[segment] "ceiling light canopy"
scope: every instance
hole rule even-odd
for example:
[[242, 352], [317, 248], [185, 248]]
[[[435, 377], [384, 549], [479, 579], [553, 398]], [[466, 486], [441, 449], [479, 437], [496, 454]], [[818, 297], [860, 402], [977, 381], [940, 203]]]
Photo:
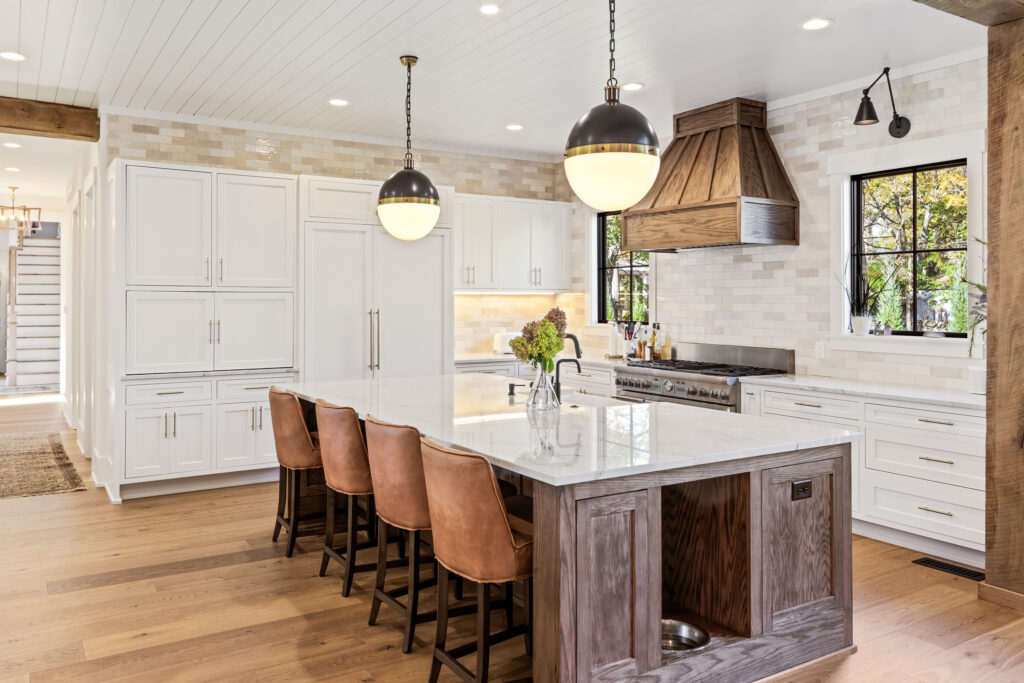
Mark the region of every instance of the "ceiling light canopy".
[[41, 209], [24, 206], [17, 206], [15, 198], [15, 192], [18, 187], [11, 186], [11, 202], [9, 206], [0, 205], [0, 229], [28, 231], [38, 227], [41, 221]]
[[816, 31], [824, 29], [832, 25], [832, 20], [827, 18], [820, 17], [817, 17], [806, 20], [802, 25], [802, 29], [809, 31]]
[[485, 15], [492, 16], [497, 14], [500, 10], [499, 6], [495, 4], [491, 3], [487, 3], [480, 6], [480, 12]]
[[605, 89], [605, 102], [593, 108], [578, 121], [570, 132], [566, 145], [564, 166], [567, 178], [574, 192], [584, 203], [601, 212], [624, 210], [633, 205], [645, 196], [655, 181], [660, 165], [658, 138], [652, 125], [639, 111], [619, 101], [619, 88], [615, 73], [615, 0], [610, 0], [609, 76]]
[[511, 123], [506, 126], [507, 130], [512, 131], [519, 131], [523, 130], [523, 126], [521, 124]]
[[0, 53], [0, 58], [10, 61], [19, 62], [24, 61], [27, 57], [23, 54], [18, 52], [12, 51], [5, 51]]
[[22, 145], [18, 143], [14, 142], [7, 142], [3, 143], [4, 147], [12, 149], [16, 149], [21, 148]]
[[427, 176], [414, 168], [411, 140], [411, 70], [418, 60], [416, 56], [403, 56], [399, 59], [407, 71], [406, 108], [406, 151], [404, 159], [404, 168], [394, 173], [382, 186], [379, 192], [377, 214], [387, 232], [398, 239], [410, 241], [425, 237], [436, 225], [440, 211], [439, 195], [436, 188]]
[[347, 100], [339, 98], [333, 98], [328, 101], [329, 105], [340, 107], [346, 106], [350, 103]]
[[878, 123], [880, 120], [868, 93], [881, 78], [885, 76], [893, 109], [893, 117], [889, 124], [888, 129], [891, 136], [895, 138], [903, 138], [910, 132], [911, 124], [909, 119], [898, 114], [896, 108], [891, 83], [889, 76], [890, 67], [886, 66], [877, 78], [863, 92], [861, 101], [854, 120], [854, 125], [870, 125]]

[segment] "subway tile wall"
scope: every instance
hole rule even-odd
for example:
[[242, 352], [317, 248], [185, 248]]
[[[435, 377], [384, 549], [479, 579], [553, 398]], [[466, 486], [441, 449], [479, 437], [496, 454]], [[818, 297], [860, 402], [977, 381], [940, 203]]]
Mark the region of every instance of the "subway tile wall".
[[567, 313], [567, 330], [580, 336], [586, 315], [586, 296], [580, 292], [554, 295], [470, 294], [455, 294], [454, 314], [455, 322], [455, 356], [457, 360], [460, 355], [475, 353], [490, 353], [493, 348], [493, 335], [502, 332], [519, 332], [526, 323], [541, 318], [553, 307], [558, 306]]
[[[768, 111], [769, 131], [800, 198], [801, 242], [799, 246], [753, 246], [706, 249], [656, 255], [657, 283], [657, 318], [670, 330], [673, 340], [795, 348], [798, 373], [872, 382], [901, 383], [918, 387], [968, 390], [967, 368], [979, 360], [830, 350], [826, 347], [823, 359], [816, 357], [815, 343], [827, 340], [831, 329], [829, 300], [831, 213], [827, 158], [832, 154], [899, 143], [888, 135], [885, 121], [875, 126], [857, 127], [851, 124], [861, 96], [859, 90]], [[895, 80], [893, 86], [900, 113], [912, 119], [911, 141], [985, 128], [987, 112], [986, 61], [977, 60]], [[890, 106], [880, 90], [875, 104], [886, 117]]]

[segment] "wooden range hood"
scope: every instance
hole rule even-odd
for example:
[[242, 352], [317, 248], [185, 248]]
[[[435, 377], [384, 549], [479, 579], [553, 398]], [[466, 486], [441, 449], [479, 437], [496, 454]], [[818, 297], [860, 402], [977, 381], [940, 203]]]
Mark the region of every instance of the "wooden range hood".
[[649, 193], [636, 205], [622, 213], [622, 250], [670, 251], [702, 247], [747, 244], [799, 244], [799, 201], [766, 129], [766, 107], [764, 102], [736, 98], [676, 115], [674, 119], [674, 139], [662, 156], [659, 174]]

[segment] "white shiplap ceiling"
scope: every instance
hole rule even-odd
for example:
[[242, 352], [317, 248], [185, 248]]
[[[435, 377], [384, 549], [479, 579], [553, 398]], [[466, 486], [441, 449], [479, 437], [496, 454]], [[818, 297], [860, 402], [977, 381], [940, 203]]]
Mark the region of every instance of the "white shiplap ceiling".
[[[341, 137], [398, 141], [404, 134], [404, 73], [397, 56], [412, 52], [422, 60], [414, 70], [413, 129], [415, 146], [497, 151], [534, 156], [559, 155], [572, 122], [600, 100], [607, 73], [607, 4], [601, 0], [496, 0], [502, 11], [490, 18], [477, 11], [483, 0], [0, 0], [0, 51], [15, 50], [28, 56], [23, 63], [0, 61], [0, 95], [95, 107], [156, 111], [168, 114], [328, 132]], [[626, 93], [623, 99], [641, 109], [667, 137], [672, 113], [735, 96], [775, 100], [857, 79], [870, 79], [888, 63], [898, 79], [901, 67], [984, 47], [986, 29], [908, 0], [618, 0], [618, 79], [647, 83], [641, 93]], [[834, 26], [820, 32], [804, 32], [799, 25], [814, 15], [834, 19]], [[349, 100], [347, 108], [327, 105], [331, 97]], [[525, 126], [519, 133], [505, 130], [509, 122]]]

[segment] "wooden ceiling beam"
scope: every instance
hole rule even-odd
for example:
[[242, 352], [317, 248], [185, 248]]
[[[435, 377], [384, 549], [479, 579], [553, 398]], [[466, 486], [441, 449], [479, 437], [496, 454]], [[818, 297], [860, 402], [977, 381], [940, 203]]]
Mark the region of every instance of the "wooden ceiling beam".
[[928, 6], [989, 27], [994, 26], [1024, 18], [1024, 0], [914, 0]]
[[0, 96], [0, 132], [56, 138], [90, 141], [98, 141], [100, 133], [100, 123], [97, 109], [88, 108], [24, 99], [11, 98]]

